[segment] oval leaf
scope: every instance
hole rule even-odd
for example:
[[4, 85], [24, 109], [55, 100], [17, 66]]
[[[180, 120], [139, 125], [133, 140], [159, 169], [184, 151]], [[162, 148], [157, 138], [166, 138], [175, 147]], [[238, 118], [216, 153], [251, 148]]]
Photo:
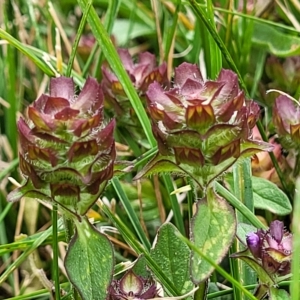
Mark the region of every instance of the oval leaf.
[[296, 55], [300, 53], [300, 38], [295, 36], [292, 34], [288, 34], [279, 30], [273, 26], [261, 23], [262, 22], [254, 22], [253, 35], [252, 40], [254, 44], [261, 46], [266, 49], [271, 53], [276, 56], [284, 57]]
[[82, 222], [76, 222], [76, 232], [70, 243], [65, 260], [65, 266], [70, 280], [80, 294], [82, 298], [88, 300], [92, 299], [103, 300], [107, 299], [107, 290], [111, 282], [112, 277], [114, 260], [113, 255], [113, 249], [111, 244], [107, 237], [99, 232], [89, 223], [87, 219], [83, 219]]
[[252, 180], [253, 192], [254, 204], [255, 208], [268, 210], [273, 213], [279, 215], [287, 215], [292, 212], [292, 207], [288, 198], [275, 184], [266, 179], [252, 176]]
[[177, 289], [181, 294], [185, 294], [189, 292], [193, 289], [193, 284], [189, 278], [189, 263], [190, 251], [188, 246], [175, 234], [179, 231], [171, 224], [167, 223], [160, 227], [158, 234], [156, 246], [152, 249], [150, 255], [157, 263], [172, 282]]
[[[197, 210], [192, 220], [192, 228], [191, 237], [196, 247], [203, 253], [208, 256], [217, 263], [220, 263], [223, 258], [226, 254], [231, 244], [236, 232], [236, 224], [235, 215], [231, 207], [223, 198], [219, 197], [211, 190], [209, 190], [206, 198], [199, 200], [197, 204]], [[202, 259], [199, 255], [194, 252], [192, 252], [190, 263], [191, 263], [191, 273], [193, 282], [197, 284], [209, 277], [214, 270], [214, 268], [206, 261]]]

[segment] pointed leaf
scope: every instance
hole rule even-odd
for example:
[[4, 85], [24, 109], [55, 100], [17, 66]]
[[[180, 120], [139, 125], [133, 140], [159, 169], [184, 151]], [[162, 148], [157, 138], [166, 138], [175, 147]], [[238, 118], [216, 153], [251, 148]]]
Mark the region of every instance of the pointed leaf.
[[163, 157], [158, 154], [155, 158], [148, 163], [135, 177], [134, 180], [137, 180], [143, 177], [161, 173], [175, 172], [178, 173], [185, 173], [182, 169], [177, 166], [175, 162], [173, 162], [173, 157], [169, 157], [165, 156]]
[[151, 256], [161, 268], [168, 277], [174, 284], [177, 288], [178, 292], [179, 290], [182, 295], [192, 290], [193, 284], [189, 278], [189, 262], [190, 251], [187, 245], [177, 236], [176, 232], [179, 232], [174, 225], [167, 223], [160, 227], [157, 238], [157, 242], [154, 248], [151, 252]]
[[112, 278], [114, 259], [112, 246], [107, 237], [99, 232], [89, 223], [87, 219], [83, 219], [81, 222], [76, 221], [76, 228], [77, 230], [69, 245], [68, 251], [65, 260], [65, 266], [70, 280], [80, 294], [83, 300], [88, 300], [92, 299], [103, 300], [107, 299], [107, 291]]
[[[209, 190], [206, 197], [197, 202], [197, 210], [192, 220], [192, 228], [191, 237], [196, 247], [202, 252], [217, 263], [220, 263], [223, 258], [226, 254], [232, 242], [236, 229], [236, 222], [234, 213], [231, 207], [224, 199], [219, 197], [211, 190]], [[202, 259], [199, 255], [194, 252], [192, 252], [190, 264], [191, 264], [191, 273], [192, 279], [195, 284], [198, 284], [208, 278], [215, 269], [206, 261]]]
[[138, 258], [134, 264], [134, 267], [133, 265], [132, 270], [135, 274], [144, 278], [148, 278], [150, 275], [150, 273], [148, 269], [147, 268], [147, 261], [144, 255], [142, 253]]

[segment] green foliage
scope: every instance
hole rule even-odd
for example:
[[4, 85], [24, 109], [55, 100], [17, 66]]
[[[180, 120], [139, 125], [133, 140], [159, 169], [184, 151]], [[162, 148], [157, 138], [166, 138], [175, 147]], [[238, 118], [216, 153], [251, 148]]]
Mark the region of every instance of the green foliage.
[[286, 194], [281, 191], [276, 185], [269, 181], [262, 178], [254, 177], [252, 178], [253, 190], [254, 204], [255, 208], [260, 209], [264, 209], [269, 211], [277, 215], [287, 215], [292, 212], [292, 207], [290, 201], [286, 195]]
[[[232, 242], [236, 229], [236, 223], [234, 214], [231, 208], [224, 199], [215, 195], [211, 189], [207, 194], [207, 198], [199, 200], [197, 204], [197, 211], [192, 220], [192, 240], [197, 248], [201, 249], [202, 253], [209, 257], [219, 264], [227, 252]], [[197, 255], [197, 253], [193, 252], [191, 258], [191, 271], [193, 282], [198, 283], [208, 278], [213, 271], [214, 270], [212, 266]]]
[[187, 245], [180, 239], [178, 237], [176, 233], [178, 232], [176, 228], [171, 224], [165, 224], [160, 227], [157, 236], [157, 240], [154, 247], [151, 251], [151, 256], [156, 262], [164, 271], [164, 272], [171, 280], [175, 285], [181, 294], [185, 294], [189, 292], [193, 289], [193, 284], [190, 279], [189, 268], [189, 263], [190, 251]]
[[106, 298], [112, 275], [113, 267], [113, 250], [110, 242], [107, 237], [96, 230], [85, 218], [80, 222], [76, 222], [76, 232], [69, 244], [69, 246], [65, 261], [66, 268], [70, 280], [78, 290], [83, 299], [97, 299], [105, 300]]

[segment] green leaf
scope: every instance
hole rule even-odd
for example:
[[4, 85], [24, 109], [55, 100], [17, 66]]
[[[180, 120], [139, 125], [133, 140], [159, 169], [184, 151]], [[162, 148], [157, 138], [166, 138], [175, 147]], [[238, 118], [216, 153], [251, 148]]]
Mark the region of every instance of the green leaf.
[[15, 47], [26, 56], [32, 60], [36, 66], [38, 66], [43, 72], [49, 76], [53, 76], [55, 75], [52, 69], [48, 66], [46, 62], [38, 58], [33, 52], [28, 49], [28, 47], [20, 42], [8, 33], [1, 28], [0, 29], [0, 38], [1, 38], [9, 42], [9, 44], [10, 44]]
[[168, 156], [162, 156], [159, 154], [157, 154], [135, 177], [134, 180], [137, 180], [150, 175], [166, 173], [180, 173], [185, 174], [185, 172], [179, 167], [176, 164], [174, 157]]
[[[218, 264], [226, 254], [231, 244], [235, 234], [236, 228], [236, 222], [234, 213], [230, 205], [222, 198], [217, 196], [212, 189], [208, 189], [207, 197], [198, 201], [196, 213], [192, 219], [192, 235], [191, 237], [196, 247], [204, 254], [209, 257]], [[191, 262], [191, 273], [193, 282], [197, 284], [209, 277], [214, 270], [213, 266], [212, 266], [200, 256], [196, 253], [192, 251]]]
[[147, 261], [144, 255], [142, 254], [141, 254], [136, 261], [132, 269], [133, 273], [144, 278], [148, 278], [150, 274], [149, 270], [147, 268]]
[[185, 294], [193, 289], [193, 284], [189, 278], [189, 263], [190, 251], [188, 245], [179, 238], [177, 233], [178, 231], [175, 226], [169, 223], [166, 223], [160, 227], [158, 233], [157, 242], [153, 250], [152, 248], [150, 255], [153, 259], [164, 271], [164, 272], [177, 288], [177, 289], [181, 294]]
[[287, 215], [292, 212], [292, 207], [288, 198], [285, 193], [280, 190], [277, 186], [268, 180], [262, 178], [256, 177], [252, 177], [253, 192], [254, 200], [254, 204], [255, 208], [264, 209], [278, 215]]
[[76, 228], [77, 230], [69, 245], [68, 251], [65, 260], [65, 266], [70, 280], [79, 292], [82, 298], [88, 300], [92, 299], [103, 300], [107, 299], [107, 291], [111, 281], [113, 270], [114, 259], [113, 254], [113, 249], [111, 244], [107, 237], [99, 232], [90, 224], [88, 220], [84, 218], [81, 222], [75, 221]]
[[270, 292], [269, 297], [270, 300], [290, 300], [291, 298], [289, 294], [284, 290], [282, 289], [278, 289], [274, 287], [271, 287], [269, 291]]
[[[120, 58], [111, 40], [109, 35], [106, 31], [94, 7], [91, 6], [87, 20], [96, 39], [100, 47], [112, 70], [118, 78], [133, 108], [136, 113], [139, 120], [144, 131], [148, 141], [152, 147], [156, 146], [156, 141], [153, 136], [149, 119], [141, 101], [135, 89], [129, 76], [125, 70]], [[78, 4], [84, 12], [88, 4], [88, 0], [78, 0]]]
[[125, 46], [129, 38], [129, 40], [133, 40], [139, 37], [144, 37], [144, 38], [148, 37], [153, 36], [155, 32], [155, 28], [154, 27], [150, 27], [146, 25], [141, 23], [137, 23], [137, 22], [132, 25], [132, 24], [131, 20], [123, 19], [116, 19], [114, 23], [113, 30], [113, 34], [118, 42], [119, 46]]
[[259, 22], [254, 22], [254, 26], [252, 39], [253, 43], [257, 45], [262, 47], [267, 50], [272, 54], [276, 56], [285, 57], [300, 54], [300, 38], [295, 36], [290, 35], [277, 29], [272, 26]]

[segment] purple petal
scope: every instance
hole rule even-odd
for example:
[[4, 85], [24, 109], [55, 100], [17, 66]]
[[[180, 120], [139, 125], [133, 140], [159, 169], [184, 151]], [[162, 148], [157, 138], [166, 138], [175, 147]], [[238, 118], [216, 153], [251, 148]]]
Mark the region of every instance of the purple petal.
[[62, 110], [54, 115], [54, 117], [56, 120], [67, 121], [72, 119], [76, 117], [80, 112], [79, 110], [76, 110], [69, 107], [67, 107]]
[[70, 101], [74, 98], [74, 83], [72, 78], [69, 78], [63, 76], [56, 78], [52, 78], [50, 81], [50, 96], [64, 98]]
[[47, 101], [45, 103], [43, 110], [39, 110], [42, 112], [49, 115], [53, 115], [58, 112], [65, 108], [70, 107], [70, 103], [67, 99], [59, 97], [47, 97]]
[[270, 233], [273, 238], [278, 242], [276, 243], [280, 243], [283, 237], [284, 231], [284, 226], [283, 222], [276, 220], [272, 222], [271, 221], [270, 228]]
[[142, 52], [144, 53], [140, 53], [139, 56], [138, 60], [139, 64], [147, 65], [149, 66], [149, 70], [152, 69], [154, 69], [156, 66], [156, 56], [149, 52]]
[[103, 95], [100, 84], [98, 83], [96, 79], [89, 77], [86, 81], [84, 86], [76, 101], [72, 106], [73, 109], [78, 109], [82, 112], [85, 112], [93, 106], [96, 105], [101, 108], [103, 104], [103, 97], [98, 97], [102, 95]]
[[126, 70], [131, 74], [132, 74], [134, 69], [134, 65], [130, 54], [128, 50], [129, 49], [118, 49], [118, 53], [123, 64], [125, 69]]
[[184, 62], [176, 68], [175, 69], [175, 79], [174, 77], [175, 84], [179, 86], [179, 87], [183, 86], [183, 85], [186, 81], [189, 78], [196, 81], [203, 82], [203, 78], [200, 72], [200, 70], [198, 66], [197, 65]]
[[294, 102], [289, 98], [287, 96], [281, 95], [275, 100], [274, 110], [275, 114], [275, 115], [281, 118], [284, 127], [286, 131], [289, 131], [289, 124], [295, 124], [293, 125], [300, 123], [300, 113], [299, 106], [296, 107]]
[[38, 111], [35, 107], [31, 106], [29, 107], [28, 108], [28, 115], [30, 119], [39, 130], [46, 131], [52, 131], [56, 128], [57, 124], [57, 120], [56, 122], [50, 115], [44, 114]]
[[23, 118], [20, 118], [18, 121], [17, 125], [19, 133], [20, 143], [22, 150], [23, 153], [27, 151], [29, 145], [30, 145], [34, 144], [36, 139], [34, 137], [31, 133], [31, 130]]
[[247, 245], [252, 254], [255, 258], [260, 258], [261, 252], [261, 241], [260, 236], [256, 233], [252, 232], [247, 235], [246, 238]]
[[44, 94], [42, 94], [38, 99], [34, 101], [33, 106], [38, 110], [43, 112], [44, 110], [45, 104], [47, 103], [49, 96]]
[[199, 98], [204, 100], [206, 98], [202, 97], [203, 88], [203, 84], [201, 82], [188, 78], [184, 83], [182, 86], [181, 91], [182, 95], [186, 97], [188, 99], [199, 99]]
[[93, 140], [78, 142], [74, 142], [70, 148], [67, 155], [68, 157], [69, 162], [78, 161], [76, 160], [82, 159], [85, 157], [91, 156], [92, 155], [96, 155], [98, 152], [98, 145], [95, 139]]
[[225, 84], [222, 89], [222, 91], [221, 93], [223, 98], [229, 98], [229, 99], [237, 96], [239, 92], [239, 88], [237, 75], [232, 71], [230, 70], [222, 69], [218, 77], [217, 81], [222, 82], [226, 83]]

